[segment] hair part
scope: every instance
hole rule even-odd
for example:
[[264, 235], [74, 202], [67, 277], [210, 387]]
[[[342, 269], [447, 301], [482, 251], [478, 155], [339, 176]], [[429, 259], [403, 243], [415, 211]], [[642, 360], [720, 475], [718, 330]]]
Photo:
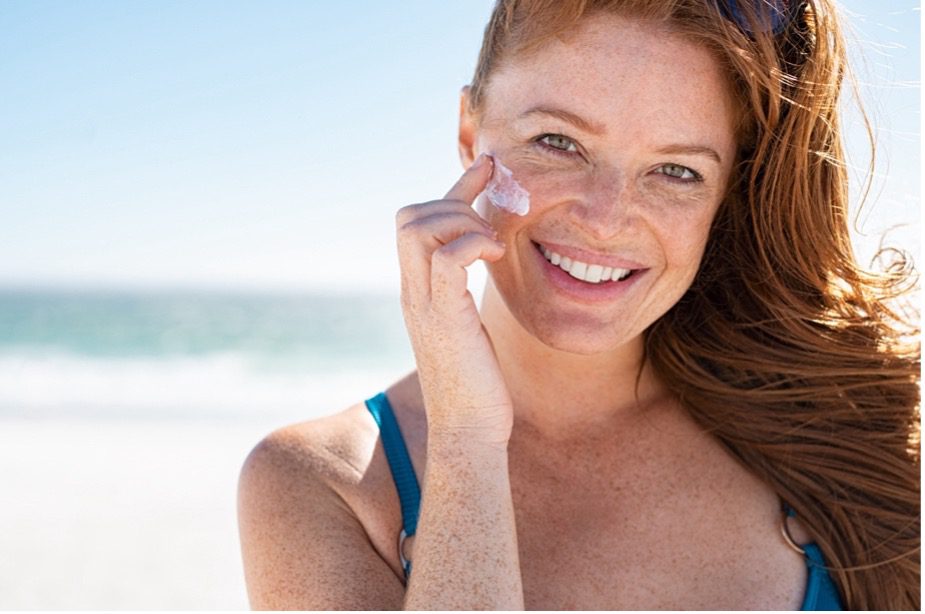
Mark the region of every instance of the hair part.
[[883, 248], [878, 256], [894, 255], [892, 263], [877, 273], [857, 264], [848, 229], [848, 181], [838, 110], [839, 97], [848, 66], [834, 0], [809, 0], [782, 34], [761, 33], [761, 2], [737, 2], [754, 35], [747, 34], [711, 0], [498, 0], [486, 29], [468, 100], [470, 113], [481, 118], [492, 77], [504, 63], [528, 56], [555, 38], [564, 41], [583, 19], [603, 13], [655, 21], [710, 48], [724, 67], [740, 111], [737, 158], [728, 190], [715, 218], [697, 277], [683, 298], [645, 332], [646, 360], [702, 427], [719, 439], [741, 463], [771, 486], [795, 510], [823, 552], [847, 609], [920, 610], [920, 353], [918, 312], [908, 305], [918, 286], [914, 267], [904, 252]]

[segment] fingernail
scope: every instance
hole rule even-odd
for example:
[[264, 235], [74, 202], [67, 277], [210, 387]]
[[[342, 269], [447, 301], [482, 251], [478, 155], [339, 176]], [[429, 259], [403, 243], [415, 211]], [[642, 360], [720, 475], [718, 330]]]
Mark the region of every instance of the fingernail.
[[485, 160], [486, 157], [484, 153], [481, 153], [476, 159], [472, 166], [473, 169], [479, 167], [484, 164]]

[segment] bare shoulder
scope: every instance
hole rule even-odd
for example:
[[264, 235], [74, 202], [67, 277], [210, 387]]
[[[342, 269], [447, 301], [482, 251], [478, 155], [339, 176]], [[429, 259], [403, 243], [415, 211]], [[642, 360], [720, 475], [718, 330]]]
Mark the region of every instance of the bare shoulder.
[[252, 607], [262, 609], [400, 609], [404, 592], [400, 564], [389, 555], [387, 542], [382, 539], [383, 525], [389, 525], [389, 505], [382, 501], [382, 467], [375, 457], [379, 429], [361, 401], [337, 413], [276, 429], [260, 440], [248, 455], [241, 470], [238, 493], [239, 526], [248, 592]]
[[358, 403], [337, 413], [322, 417], [281, 427], [266, 435], [251, 451], [244, 464], [242, 474], [252, 471], [270, 472], [273, 477], [291, 481], [290, 486], [294, 487], [306, 478], [321, 480], [339, 490], [355, 484], [362, 478], [364, 459], [368, 459], [369, 448], [374, 445], [378, 434], [375, 423], [362, 414], [363, 403]]
[[[381, 444], [379, 427], [363, 400], [336, 413], [315, 419], [292, 424], [273, 431], [259, 442], [251, 452], [241, 473], [258, 468], [271, 471], [280, 478], [301, 480], [308, 476], [312, 479], [322, 481], [356, 506], [360, 513], [385, 490], [390, 493], [394, 491], [389, 468]], [[417, 474], [422, 476], [424, 444], [426, 440], [426, 420], [415, 371], [384, 389], [397, 420]]]

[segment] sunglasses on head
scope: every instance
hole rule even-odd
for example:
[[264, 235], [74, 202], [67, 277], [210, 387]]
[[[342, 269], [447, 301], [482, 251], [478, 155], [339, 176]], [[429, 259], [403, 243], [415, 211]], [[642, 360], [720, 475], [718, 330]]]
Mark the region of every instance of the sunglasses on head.
[[[717, 0], [719, 7], [725, 16], [737, 24], [748, 36], [753, 36], [756, 32], [756, 25], [758, 32], [768, 32], [776, 36], [785, 30], [804, 7], [806, 0]], [[739, 7], [742, 2], [750, 2], [754, 3], [756, 18], [756, 23], [751, 23]]]

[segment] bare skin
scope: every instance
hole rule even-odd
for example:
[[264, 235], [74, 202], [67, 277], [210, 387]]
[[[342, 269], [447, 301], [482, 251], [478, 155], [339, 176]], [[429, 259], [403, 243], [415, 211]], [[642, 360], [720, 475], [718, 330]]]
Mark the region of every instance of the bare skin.
[[[785, 544], [780, 532], [779, 499], [677, 411], [664, 407], [649, 409], [649, 425], [627, 434], [638, 446], [596, 444], [551, 450], [527, 435], [512, 439], [509, 455], [525, 610], [737, 609], [799, 610], [806, 587], [805, 560]], [[379, 437], [378, 427], [362, 403], [332, 416], [286, 427], [271, 436], [278, 448], [289, 442], [294, 448], [285, 453], [286, 467], [304, 473], [304, 460], [320, 448], [331, 451], [325, 480], [359, 520], [361, 536], [375, 552], [372, 557], [388, 569], [386, 583], [375, 586], [376, 599], [362, 604], [367, 608], [401, 609], [404, 579], [396, 546], [402, 523], [398, 497]], [[413, 372], [386, 389], [420, 484], [427, 462], [427, 427], [417, 375]], [[311, 596], [287, 595], [279, 601], [260, 602], [254, 580], [248, 579], [254, 609], [318, 608], [324, 605]], [[796, 519], [789, 520], [790, 532], [799, 544], [812, 539]], [[343, 556], [356, 551], [356, 545], [345, 541], [331, 549]], [[355, 581], [345, 577], [338, 590], [346, 597], [355, 588]], [[317, 536], [291, 532], [287, 539], [311, 543]], [[405, 557], [414, 561], [414, 536], [405, 541]], [[305, 495], [301, 502], [308, 511], [318, 506], [314, 496]], [[279, 574], [291, 578], [293, 568], [280, 563]], [[334, 609], [350, 607], [350, 599], [327, 606]], [[614, 448], [622, 448], [625, 455], [614, 457]]]
[[[557, 43], [531, 60], [512, 63], [493, 78], [483, 118], [468, 115], [464, 89], [458, 146], [466, 168], [483, 152], [497, 155], [531, 193], [531, 214], [520, 218], [479, 200], [474, 207], [505, 243], [503, 251], [484, 255], [491, 275], [479, 313], [498, 363], [484, 377], [503, 376], [504, 389], [491, 385], [490, 440], [503, 442], [503, 465], [493, 464], [501, 455], [486, 453], [481, 468], [500, 506], [473, 511], [451, 526], [432, 516], [417, 532], [430, 534], [426, 556], [415, 559], [415, 537], [406, 542], [406, 558], [415, 561], [415, 604], [466, 596], [465, 586], [455, 594], [453, 580], [476, 568], [471, 581], [503, 599], [489, 605], [531, 609], [799, 609], [807, 582], [804, 559], [786, 545], [779, 532], [780, 503], [774, 492], [728, 455], [715, 439], [701, 431], [648, 368], [635, 390], [645, 329], [677, 302], [693, 280], [730, 171], [734, 149], [732, 103], [716, 62], [704, 49], [654, 26], [608, 17], [590, 20], [569, 44]], [[398, 499], [373, 419], [361, 402], [337, 415], [281, 429], [262, 443], [245, 466], [239, 507], [249, 591], [253, 607], [323, 609], [409, 609], [396, 544], [402, 525]], [[434, 466], [435, 485], [457, 470], [445, 427], [471, 427], [478, 415], [436, 414], [433, 369], [415, 371], [387, 389], [420, 483]], [[548, 241], [637, 260], [648, 270], [630, 294], [607, 304], [584, 304], [549, 287], [539, 272], [534, 243]], [[480, 538], [479, 522], [517, 539], [492, 541], [514, 551], [497, 552], [497, 560], [454, 560], [441, 554]], [[537, 106], [568, 109], [598, 126], [592, 133], [559, 118], [521, 115]], [[554, 142], [576, 155], [565, 157], [543, 152], [535, 140], [544, 133], [560, 135]], [[447, 504], [447, 486], [436, 487], [423, 506]], [[714, 151], [709, 154], [663, 150], [680, 143]], [[461, 500], [480, 501], [485, 493], [474, 486]], [[795, 521], [791, 531], [799, 542], [810, 538]], [[480, 453], [459, 448], [459, 462]], [[491, 571], [496, 563], [504, 571], [498, 585]], [[442, 578], [435, 567], [445, 563], [453, 572]], [[429, 595], [420, 578], [441, 586]], [[501, 493], [514, 504], [509, 517]]]

